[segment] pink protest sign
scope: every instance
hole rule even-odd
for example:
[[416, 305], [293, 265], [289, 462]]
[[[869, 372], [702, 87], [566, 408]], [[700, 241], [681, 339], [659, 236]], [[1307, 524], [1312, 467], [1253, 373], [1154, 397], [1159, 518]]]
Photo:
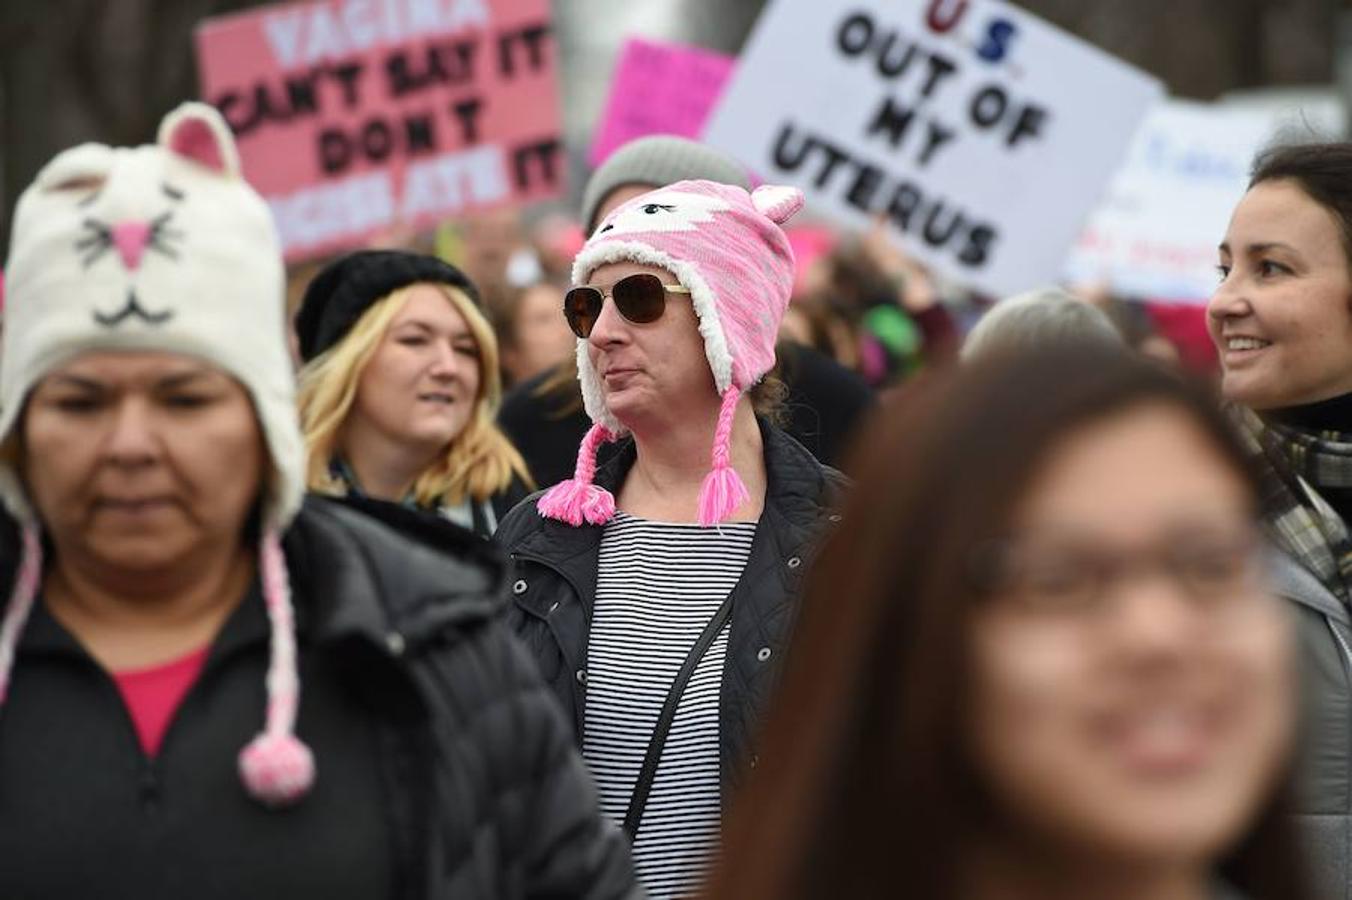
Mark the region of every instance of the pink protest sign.
[[355, 246], [391, 229], [421, 227], [460, 213], [558, 196], [563, 187], [561, 121], [556, 85], [556, 50], [547, 0], [324, 0], [285, 4], [205, 21], [195, 34], [203, 96], [220, 110], [236, 133], [245, 176], [271, 205], [289, 261]]
[[616, 148], [633, 139], [651, 134], [671, 134], [693, 138], [700, 136], [710, 111], [719, 97], [735, 66], [735, 58], [702, 49], [631, 38], [625, 43], [617, 64], [601, 126], [595, 137], [589, 159], [593, 166], [599, 165]]

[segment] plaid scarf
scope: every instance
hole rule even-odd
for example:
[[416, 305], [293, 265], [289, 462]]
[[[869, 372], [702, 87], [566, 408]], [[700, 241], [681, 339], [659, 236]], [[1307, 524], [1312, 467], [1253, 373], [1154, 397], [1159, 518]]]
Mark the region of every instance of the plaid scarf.
[[1318, 493], [1321, 488], [1352, 488], [1352, 434], [1334, 431], [1308, 431], [1264, 420], [1248, 408], [1232, 407], [1240, 426], [1239, 433], [1249, 452], [1264, 462], [1266, 521], [1275, 542], [1319, 578], [1320, 582], [1346, 605], [1352, 608], [1352, 542], [1347, 525]]
[[[330, 461], [329, 470], [329, 476], [346, 487], [348, 494], [363, 499], [369, 499], [359, 482], [355, 472], [347, 461], [341, 457], [334, 456]], [[400, 504], [406, 508], [417, 510], [425, 510], [436, 511], [436, 506], [425, 508], [419, 505], [411, 489]]]

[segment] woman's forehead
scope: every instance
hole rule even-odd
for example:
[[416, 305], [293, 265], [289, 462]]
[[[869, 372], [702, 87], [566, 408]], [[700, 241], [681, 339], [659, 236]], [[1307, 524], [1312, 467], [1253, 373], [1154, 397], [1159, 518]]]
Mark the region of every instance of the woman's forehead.
[[420, 283], [411, 287], [406, 301], [391, 323], [392, 328], [415, 322], [440, 330], [446, 330], [459, 332], [468, 331], [468, 324], [464, 316], [443, 287], [428, 283]]
[[1254, 500], [1243, 479], [1204, 430], [1186, 410], [1162, 403], [1143, 404], [1082, 425], [1062, 437], [1048, 449], [1015, 516], [1016, 528], [1079, 531], [1085, 536], [1128, 536], [1167, 527], [1181, 518], [1225, 520], [1250, 517]]
[[1311, 197], [1297, 184], [1287, 180], [1260, 183], [1249, 190], [1237, 206], [1227, 231], [1224, 248], [1232, 253], [1243, 253], [1249, 245], [1285, 244], [1305, 253], [1323, 251], [1342, 253], [1341, 233], [1336, 215]]
[[120, 384], [157, 383], [165, 380], [206, 379], [230, 379], [229, 375], [213, 364], [191, 355], [160, 351], [114, 350], [97, 350], [83, 353], [53, 368], [43, 381], [74, 380], [99, 383]]

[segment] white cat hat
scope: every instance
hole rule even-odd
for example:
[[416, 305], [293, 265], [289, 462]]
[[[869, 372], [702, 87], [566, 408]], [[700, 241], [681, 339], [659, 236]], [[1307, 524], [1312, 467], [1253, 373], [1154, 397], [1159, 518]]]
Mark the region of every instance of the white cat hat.
[[[271, 455], [272, 475], [265, 499], [259, 564], [272, 632], [265, 729], [240, 753], [240, 773], [249, 792], [263, 803], [281, 805], [306, 793], [315, 775], [311, 752], [293, 734], [299, 696], [291, 599], [279, 536], [299, 509], [303, 493], [303, 445], [295, 413], [292, 370], [285, 337], [284, 272], [280, 243], [266, 203], [244, 182], [233, 137], [221, 116], [206, 104], [185, 103], [163, 120], [156, 145], [120, 149], [90, 142], [61, 153], [45, 166], [16, 204], [6, 276], [6, 297], [0, 375], [0, 441], [10, 441], [30, 389], [53, 368], [86, 351], [116, 349], [166, 350], [202, 358], [234, 376], [249, 392]], [[0, 703], [8, 689], [15, 647], [42, 577], [40, 525], [16, 470], [0, 460], [0, 498], [24, 527], [24, 555], [0, 628]]]

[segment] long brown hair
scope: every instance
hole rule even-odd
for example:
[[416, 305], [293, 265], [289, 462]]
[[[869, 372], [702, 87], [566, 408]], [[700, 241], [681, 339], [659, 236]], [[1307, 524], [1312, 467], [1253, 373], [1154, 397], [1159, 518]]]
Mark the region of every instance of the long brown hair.
[[[1003, 532], [1048, 450], [1074, 429], [1145, 403], [1162, 403], [1185, 411], [1248, 484], [1257, 510], [1259, 488], [1250, 462], [1210, 398], [1161, 370], [1122, 354], [1063, 347], [1032, 358], [992, 357], [960, 372], [923, 377], [892, 400], [860, 443], [851, 471], [859, 475], [840, 528], [827, 543], [811, 575], [781, 691], [771, 709], [756, 767], [727, 824], [724, 850], [709, 887], [711, 897], [754, 900], [889, 896], [953, 898], [974, 837], [994, 816], [964, 742], [971, 663], [970, 632], [978, 592], [969, 586], [971, 549]], [[1219, 871], [1231, 884], [1260, 900], [1295, 900], [1306, 895], [1284, 817], [1285, 788], [1275, 792]]]

